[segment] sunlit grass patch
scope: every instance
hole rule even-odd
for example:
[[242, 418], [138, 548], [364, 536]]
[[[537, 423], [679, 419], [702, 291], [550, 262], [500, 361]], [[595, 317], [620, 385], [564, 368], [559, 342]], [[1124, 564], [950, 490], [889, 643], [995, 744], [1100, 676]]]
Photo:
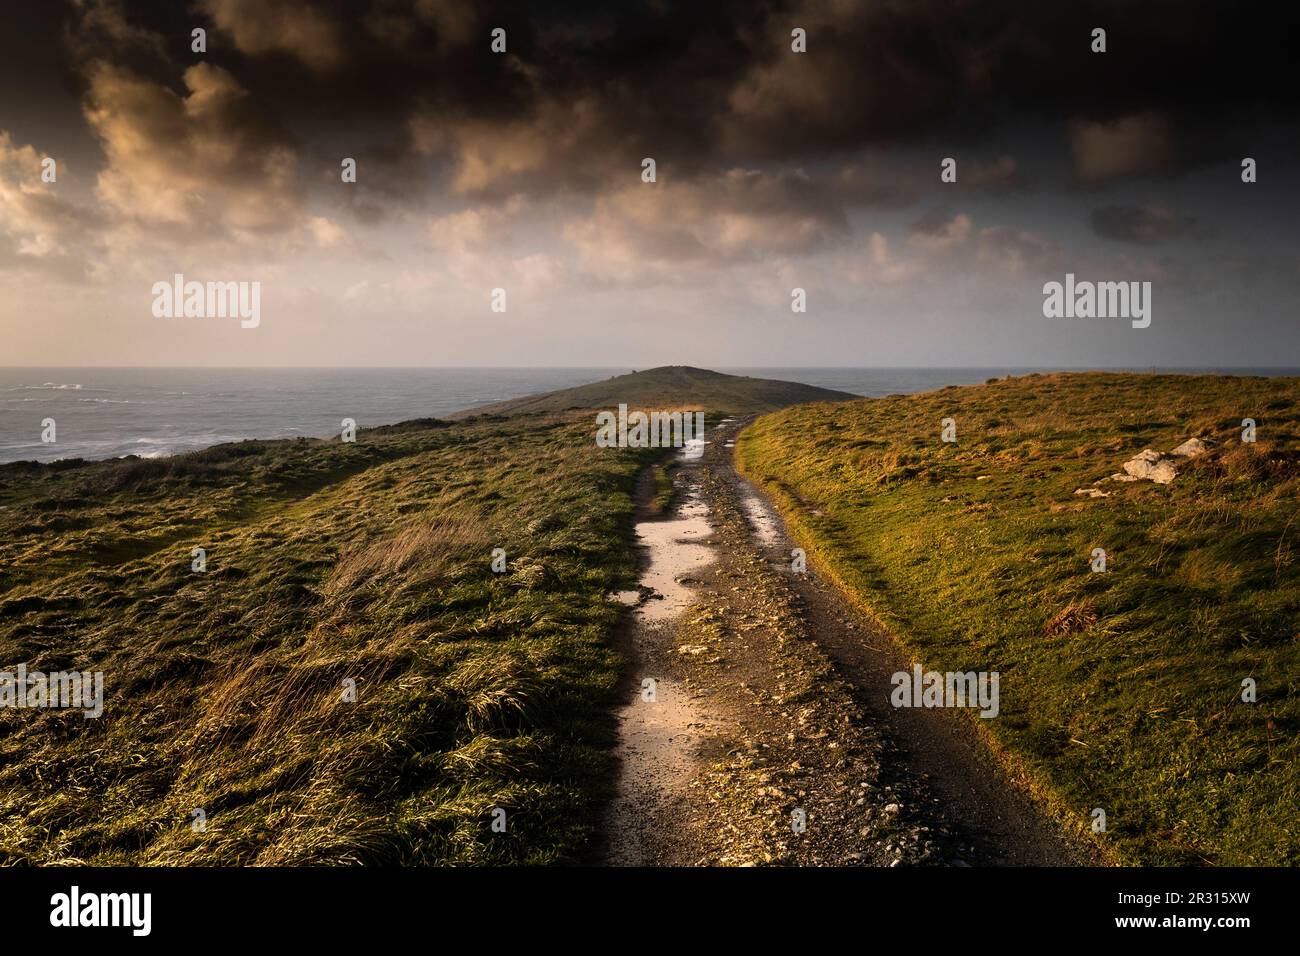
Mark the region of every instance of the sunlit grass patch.
[[[356, 444], [316, 441], [239, 443], [169, 460], [0, 468], [0, 666], [74, 667], [105, 671], [105, 716], [0, 710], [0, 858], [7, 862], [177, 864], [545, 863], [574, 858], [589, 840], [610, 778], [611, 704], [620, 665], [609, 638], [616, 614], [603, 595], [633, 578], [632, 491], [647, 453], [594, 448], [587, 415], [411, 424], [361, 433]], [[207, 549], [207, 572], [191, 571], [191, 548]], [[495, 546], [508, 553], [505, 573], [489, 569]], [[506, 810], [506, 833], [490, 831], [493, 808]]]
[[[1086, 833], [1094, 807], [1107, 812], [1106, 843], [1128, 860], [1163, 863], [1300, 864], [1300, 567], [1300, 469], [1300, 382], [1294, 379], [1130, 374], [1037, 374], [913, 396], [798, 407], [762, 417], [737, 443], [743, 469], [774, 493], [801, 543], [899, 635], [926, 666], [939, 670], [1000, 670], [1003, 714], [985, 728], [1067, 822]], [[1217, 442], [1209, 455], [1182, 463], [1171, 485], [1107, 480], [1145, 447], [1166, 453], [1193, 435]], [[1107, 572], [1092, 574], [1089, 558], [1096, 547], [1107, 551]], [[956, 419], [957, 442], [940, 441], [940, 420]], [[1257, 421], [1257, 442], [1241, 442], [1244, 418]], [[1243, 679], [1258, 685], [1258, 703], [1241, 701]], [[1077, 488], [1104, 489], [1106, 497], [1082, 498]]]

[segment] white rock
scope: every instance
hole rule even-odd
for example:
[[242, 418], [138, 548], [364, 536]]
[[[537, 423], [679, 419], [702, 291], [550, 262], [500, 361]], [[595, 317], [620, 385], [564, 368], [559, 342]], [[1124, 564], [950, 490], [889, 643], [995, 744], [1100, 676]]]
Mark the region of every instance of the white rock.
[[1151, 449], [1146, 449], [1123, 465], [1124, 471], [1133, 478], [1150, 480], [1156, 483], [1165, 484], [1172, 482], [1176, 474], [1176, 468], [1171, 458]]
[[1181, 457], [1194, 458], [1210, 452], [1211, 446], [1215, 444], [1213, 440], [1204, 440], [1193, 437], [1184, 442], [1171, 451], [1171, 455]]

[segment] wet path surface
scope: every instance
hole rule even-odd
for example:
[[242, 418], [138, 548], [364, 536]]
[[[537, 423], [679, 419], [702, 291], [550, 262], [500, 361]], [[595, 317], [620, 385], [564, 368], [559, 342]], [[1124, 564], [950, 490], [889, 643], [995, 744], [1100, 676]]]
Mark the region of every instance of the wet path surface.
[[[660, 668], [654, 676], [634, 677], [629, 702], [619, 709], [620, 761], [618, 793], [609, 810], [607, 863], [614, 865], [645, 865], [656, 857], [645, 849], [653, 819], [682, 798], [698, 762], [701, 742], [711, 722], [686, 686], [663, 675]], [[636, 538], [644, 552], [639, 591], [619, 592], [618, 601], [634, 604], [625, 639], [640, 674], [671, 640], [670, 623], [696, 600], [688, 574], [716, 561], [707, 506], [695, 492], [666, 519], [644, 518], [636, 523]]]
[[677, 509], [676, 517], [666, 520], [644, 520], [635, 525], [638, 544], [648, 552], [648, 566], [641, 576], [640, 585], [653, 593], [651, 598], [633, 612], [644, 622], [672, 620], [694, 601], [688, 573], [712, 563], [716, 557], [711, 546], [705, 543], [713, 533], [708, 518], [709, 509], [696, 492]]
[[[784, 525], [765, 495], [734, 471], [732, 446], [743, 421], [720, 422], [699, 461], [681, 462], [675, 473], [676, 504], [668, 516], [653, 518], [642, 508], [635, 531], [642, 554], [640, 589], [610, 596], [629, 606], [621, 642], [630, 661], [619, 718], [619, 789], [606, 818], [603, 862], [616, 865], [1063, 865], [1092, 861], [1086, 849], [1065, 838], [1010, 781], [960, 714], [921, 709], [895, 710], [887, 704], [891, 674], [907, 668], [902, 651], [817, 572], [793, 573]], [[638, 500], [648, 504], [654, 485], [646, 473]]]

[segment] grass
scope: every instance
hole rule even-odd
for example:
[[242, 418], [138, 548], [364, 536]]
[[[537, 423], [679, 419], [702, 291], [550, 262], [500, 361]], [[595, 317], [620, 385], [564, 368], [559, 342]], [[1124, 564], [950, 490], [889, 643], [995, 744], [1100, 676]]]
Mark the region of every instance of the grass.
[[669, 513], [673, 506], [675, 497], [674, 474], [678, 464], [674, 459], [669, 461], [656, 463], [653, 467], [652, 474], [654, 485], [654, 493], [650, 503], [649, 509], [652, 514], [661, 515]]
[[[773, 492], [800, 544], [901, 639], [918, 660], [938, 671], [997, 670], [1001, 675], [1002, 716], [981, 723], [1002, 755], [1070, 826], [1089, 833], [1093, 807], [1106, 810], [1107, 832], [1097, 837], [1120, 861], [1136, 863], [1300, 864], [1300, 381], [1293, 379], [1091, 373], [1034, 375], [912, 396], [798, 407], [759, 418], [736, 445], [742, 469]], [[1171, 485], [1101, 481], [1145, 447], [1168, 451], [1191, 435], [1218, 439], [1214, 453], [1184, 465]], [[940, 419], [956, 419], [957, 443], [940, 442]], [[1107, 552], [1107, 572], [1091, 573], [1091, 553], [1100, 546]], [[1241, 420], [1258, 422], [1258, 442], [1241, 443]], [[1258, 682], [1258, 703], [1241, 701], [1244, 678]], [[1110, 497], [1087, 499], [1073, 493], [1098, 482]]]
[[[556, 408], [473, 415], [454, 422], [423, 419], [359, 432], [357, 441], [243, 441], [169, 459], [0, 465], [0, 669], [103, 671], [105, 715], [92, 721], [75, 712], [0, 709], [0, 864], [273, 865], [348, 864], [545, 864], [583, 859], [612, 786], [615, 693], [622, 666], [611, 639], [620, 612], [605, 596], [637, 579], [632, 526], [637, 475], [657, 462], [658, 502], [666, 507], [664, 450], [596, 449], [590, 411], [591, 390], [549, 397]], [[773, 395], [801, 396], [805, 386], [661, 369], [623, 381], [632, 407], [704, 407], [709, 418], [770, 407]], [[192, 571], [192, 548], [207, 550], [207, 572]], [[492, 832], [493, 809], [506, 810], [506, 832]], [[506, 572], [490, 570], [495, 548], [506, 551]], [[202, 809], [207, 828], [193, 828], [193, 811]]]
[[[0, 654], [5, 668], [103, 670], [106, 714], [96, 721], [74, 713], [0, 710], [0, 861], [7, 863], [177, 864], [546, 863], [573, 858], [588, 840], [610, 777], [611, 705], [620, 664], [608, 639], [617, 615], [603, 595], [635, 578], [630, 532], [635, 477], [652, 452], [593, 450], [589, 415], [419, 424], [362, 432], [356, 442], [244, 442], [178, 458], [0, 468]], [[207, 549], [208, 572], [191, 571], [191, 548]], [[490, 831], [492, 808], [507, 810], [507, 833]], [[507, 550], [507, 573], [491, 573], [491, 551]], [[206, 832], [191, 829], [194, 809], [206, 812]], [[356, 688], [355, 703], [342, 700], [347, 680]]]

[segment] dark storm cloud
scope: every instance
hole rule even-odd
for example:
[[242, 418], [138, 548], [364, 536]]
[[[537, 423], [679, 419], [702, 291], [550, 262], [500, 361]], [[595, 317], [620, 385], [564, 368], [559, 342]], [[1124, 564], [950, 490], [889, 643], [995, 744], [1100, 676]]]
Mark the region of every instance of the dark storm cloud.
[[[872, 361], [969, 360], [973, 352], [1037, 365], [1061, 362], [1070, 344], [1037, 322], [1043, 275], [1155, 279], [1176, 323], [1157, 321], [1141, 349], [1101, 340], [1070, 360], [1218, 362], [1223, 301], [1247, 316], [1266, 359], [1297, 340], [1290, 307], [1299, 262], [1292, 223], [1298, 138], [1292, 44], [1300, 14], [1292, 5], [1241, 14], [1224, 4], [967, 0], [597, 0], [547, 4], [483, 0], [51, 0], [8, 4], [0, 38], [0, 315], [22, 334], [36, 308], [62, 309], [73, 335], [27, 342], [23, 357], [189, 361], [190, 338], [157, 352], [158, 326], [142, 321], [138, 290], [179, 270], [274, 277], [286, 332], [258, 361], [405, 361], [418, 352], [456, 363], [592, 361], [633, 341], [608, 338], [609, 316], [676, 314], [679, 332], [715, 335], [714, 355]], [[785, 315], [791, 287], [811, 290], [806, 330], [773, 343], [753, 330], [766, 309]], [[528, 319], [509, 328], [481, 322], [485, 289], [508, 286]], [[212, 339], [204, 360], [241, 364], [240, 346]], [[1241, 157], [1259, 157], [1259, 183], [1240, 181]], [[940, 182], [940, 158], [958, 159], [958, 182]], [[358, 159], [358, 182], [340, 182], [341, 158]], [[1090, 53], [1092, 28], [1107, 29], [1108, 53]], [[58, 158], [58, 183], [40, 180], [43, 157]], [[492, 28], [507, 30], [508, 54], [491, 52]], [[340, 355], [331, 343], [365, 340], [368, 351]], [[790, 31], [807, 30], [807, 54], [790, 51]], [[658, 181], [642, 183], [641, 158], [656, 158]], [[1210, 284], [1221, 299], [1188, 296], [1192, 281]], [[882, 329], [898, 316], [899, 337], [843, 332]], [[192, 53], [190, 31], [207, 29], [207, 51]], [[1190, 244], [1209, 222], [1218, 241]], [[68, 277], [52, 289], [27, 275]]]
[[[1225, 124], [1295, 119], [1294, 70], [1288, 46], [1300, 19], [1292, 6], [1270, 9], [1268, 31], [1221, 5], [1164, 2], [1052, 4], [919, 0], [849, 3], [655, 0], [641, 3], [454, 2], [450, 0], [360, 0], [350, 3], [309, 3], [304, 0], [197, 0], [188, 7], [159, 3], [133, 4], [120, 24], [88, 31], [137, 60], [160, 41], [181, 66], [189, 65], [188, 30], [197, 23], [210, 28], [208, 59], [228, 69], [288, 127], [325, 135], [343, 126], [382, 162], [402, 163], [410, 155], [445, 159], [449, 174], [467, 161], [481, 166], [467, 183], [478, 190], [518, 180], [528, 189], [596, 186], [609, 168], [652, 154], [686, 174], [719, 163], [803, 160], [916, 140], [953, 147], [981, 138], [1005, 123], [1076, 123], [1075, 148], [1085, 163], [1083, 176], [1126, 170], [1092, 160], [1094, 144], [1105, 146], [1107, 124], [1146, 123], [1164, 130], [1160, 156], [1138, 171], [1162, 173], [1230, 147]], [[501, 148], [522, 153], [517, 162], [495, 161], [482, 152], [500, 133]], [[508, 56], [490, 51], [488, 32], [499, 25], [508, 32]], [[1090, 53], [1090, 30], [1098, 25], [1108, 30], [1108, 53]], [[791, 53], [790, 30], [807, 30], [808, 53]], [[79, 16], [92, 25], [99, 5], [87, 1]], [[545, 157], [527, 158], [544, 141]]]
[[[299, 59], [319, 69], [337, 60], [336, 76], [370, 108], [384, 95], [399, 102], [427, 98], [480, 115], [510, 115], [535, 108], [538, 97], [597, 92], [623, 127], [687, 137], [699, 147], [701, 133], [718, 138], [717, 117], [730, 112], [756, 144], [780, 153], [839, 145], [851, 147], [944, 128], [978, 128], [1007, 118], [1084, 116], [1102, 119], [1153, 109], [1191, 117], [1237, 111], [1244, 101], [1266, 111], [1295, 116], [1288, 36], [1300, 22], [1293, 8], [1273, 9], [1267, 33], [1220, 5], [1167, 3], [1028, 4], [1019, 2], [893, 2], [825, 3], [681, 2], [552, 4], [541, 9], [532, 3], [374, 0], [349, 6], [347, 16], [331, 16], [317, 3], [313, 31], [297, 31]], [[276, 49], [265, 24], [288, 20], [308, 5], [298, 0], [203, 0], [217, 20], [260, 40], [248, 53]], [[487, 32], [497, 25], [508, 30], [511, 54], [530, 67], [528, 74], [512, 74], [488, 48]], [[1096, 25], [1108, 29], [1109, 52], [1091, 54], [1089, 32]], [[808, 31], [808, 54], [790, 52], [790, 30], [797, 25]], [[757, 83], [766, 95], [744, 102]], [[817, 86], [816, 96], [805, 96], [803, 86]]]

